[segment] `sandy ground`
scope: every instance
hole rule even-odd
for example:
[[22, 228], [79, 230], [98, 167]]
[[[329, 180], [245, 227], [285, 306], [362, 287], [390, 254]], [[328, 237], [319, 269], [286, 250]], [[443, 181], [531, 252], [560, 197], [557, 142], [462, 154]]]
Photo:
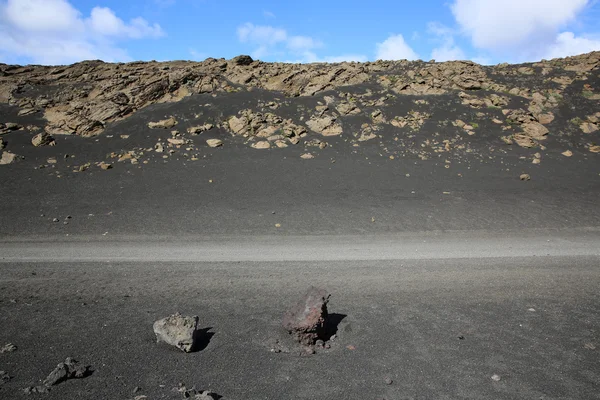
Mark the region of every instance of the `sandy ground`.
[[[0, 266], [0, 342], [13, 342], [19, 350], [0, 355], [1, 366], [15, 378], [0, 387], [0, 397], [8, 399], [24, 398], [21, 388], [38, 383], [59, 362], [69, 355], [95, 367], [91, 377], [58, 385], [44, 399], [132, 399], [135, 386], [150, 398], [180, 398], [171, 390], [181, 382], [217, 392], [230, 399], [364, 399], [424, 399], [428, 398], [499, 399], [530, 398], [557, 399], [599, 399], [600, 372], [597, 361], [599, 314], [600, 255], [573, 255], [568, 242], [555, 241], [557, 248], [571, 253], [567, 256], [492, 257], [502, 244], [493, 247], [491, 257], [375, 260], [301, 261], [274, 261], [287, 246], [262, 248], [265, 258], [272, 254], [272, 261], [186, 261], [152, 262], [147, 255], [131, 261], [111, 261], [111, 255], [90, 257], [86, 262], [51, 261], [3, 262]], [[313, 283], [331, 290], [330, 312], [343, 315], [332, 349], [301, 357], [297, 352], [276, 354], [270, 351], [274, 339], [286, 337], [280, 326], [282, 312]], [[154, 343], [151, 322], [175, 311], [200, 316], [200, 326], [213, 332], [202, 352], [188, 354]], [[62, 255], [79, 252], [81, 258], [94, 252], [81, 243], [69, 242], [71, 249]], [[578, 248], [580, 253], [598, 252], [597, 239]], [[171, 253], [168, 244], [147, 251]], [[483, 244], [472, 240], [473, 249]], [[328, 252], [336, 254], [335, 245]]]

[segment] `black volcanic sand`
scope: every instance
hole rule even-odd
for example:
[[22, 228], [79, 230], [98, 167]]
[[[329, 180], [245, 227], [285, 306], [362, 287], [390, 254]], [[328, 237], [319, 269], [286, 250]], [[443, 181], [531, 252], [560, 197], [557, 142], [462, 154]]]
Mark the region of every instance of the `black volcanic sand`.
[[[0, 344], [10, 341], [18, 346], [17, 352], [0, 354], [0, 366], [15, 378], [0, 387], [0, 399], [27, 398], [20, 389], [40, 382], [64, 357], [71, 356], [92, 365], [94, 373], [85, 379], [68, 381], [53, 388], [43, 399], [127, 399], [138, 395], [169, 399], [182, 398], [171, 390], [180, 383], [200, 389], [210, 388], [229, 399], [538, 399], [598, 399], [600, 378], [597, 355], [599, 318], [598, 257], [546, 259], [542, 257], [505, 261], [497, 259], [345, 262], [315, 263], [206, 263], [138, 264], [118, 263], [56, 264], [52, 263], [1, 265], [2, 277], [0, 284]], [[329, 311], [344, 315], [331, 348], [312, 355], [271, 352], [269, 344], [285, 335], [280, 325], [284, 311], [316, 280], [332, 292]], [[199, 326], [214, 333], [202, 351], [188, 354], [155, 342], [151, 323], [175, 311], [200, 316]], [[143, 389], [134, 395], [135, 386]]]
[[[483, 229], [560, 228], [599, 226], [600, 156], [585, 148], [599, 133], [585, 134], [570, 122], [572, 107], [558, 108], [547, 139], [540, 143], [547, 149], [527, 149], [503, 143], [498, 137], [506, 134], [490, 119], [503, 117], [500, 109], [477, 110], [461, 104], [456, 95], [425, 96], [429, 104], [414, 105], [415, 96], [398, 96], [380, 109], [389, 118], [416, 110], [433, 114], [418, 131], [384, 125], [379, 138], [357, 143], [355, 136], [367, 116], [341, 117], [345, 132], [340, 137], [325, 137], [310, 132], [306, 140], [316, 139], [329, 143], [325, 150], [302, 143], [285, 148], [255, 149], [219, 127], [196, 136], [183, 135], [193, 141], [191, 152], [184, 146], [164, 160], [165, 153], [145, 152], [136, 166], [108, 155], [136, 149], [152, 149], [159, 138], [170, 138], [170, 130], [146, 128], [147, 123], [173, 115], [180, 121], [175, 128], [184, 133], [187, 127], [220, 121], [246, 108], [260, 112], [259, 102], [275, 101], [283, 105], [277, 110], [264, 109], [299, 123], [313, 114], [315, 105], [331, 92], [309, 98], [290, 98], [259, 90], [250, 92], [193, 96], [176, 103], [149, 106], [123, 121], [110, 124], [103, 135], [93, 138], [56, 136], [56, 147], [34, 148], [29, 141], [34, 133], [20, 130], [3, 135], [9, 150], [26, 159], [1, 168], [2, 210], [0, 217], [0, 235], [95, 234], [311, 234]], [[44, 126], [40, 116], [17, 117], [15, 107], [1, 106], [0, 120]], [[436, 153], [431, 146], [420, 146], [428, 140], [441, 148], [445, 139], [454, 139], [465, 148]], [[579, 99], [577, 115], [593, 114], [599, 101]], [[449, 123], [457, 119], [478, 124], [473, 137]], [[223, 139], [223, 148], [209, 148], [204, 140], [211, 138]], [[101, 161], [113, 163], [113, 169], [105, 171], [93, 164]], [[79, 166], [89, 162], [93, 165], [85, 172], [72, 172]], [[364, 93], [368, 87], [362, 86], [343, 89]], [[513, 107], [521, 107], [522, 98], [512, 97]], [[541, 154], [541, 164], [532, 164], [535, 152]], [[524, 172], [532, 178], [524, 183], [518, 178]], [[57, 157], [56, 165], [46, 164], [47, 157]], [[301, 159], [300, 154], [313, 153], [314, 159]], [[574, 154], [569, 159], [560, 153], [570, 149]], [[486, 112], [486, 117], [478, 117], [476, 112]], [[64, 225], [66, 216], [73, 217]]]

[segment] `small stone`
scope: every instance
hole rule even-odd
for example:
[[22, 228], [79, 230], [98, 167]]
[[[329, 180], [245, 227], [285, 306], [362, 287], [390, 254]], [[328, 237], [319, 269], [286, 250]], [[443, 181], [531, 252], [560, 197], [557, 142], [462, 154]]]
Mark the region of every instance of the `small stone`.
[[312, 159], [316, 158], [310, 153], [305, 153], [301, 155], [300, 158], [305, 159]]
[[497, 382], [501, 380], [501, 377], [499, 375], [495, 374], [491, 376], [491, 378], [492, 380]]
[[223, 141], [219, 139], [209, 139], [205, 141], [209, 147], [214, 148], [219, 147], [223, 145]]
[[147, 126], [151, 129], [161, 129], [159, 128], [165, 129], [169, 129], [173, 127], [178, 123], [176, 119], [174, 117], [170, 117], [170, 118], [156, 122], [149, 122]]
[[271, 146], [269, 142], [267, 141], [259, 141], [253, 144], [250, 146], [256, 149], [269, 149]]
[[141, 389], [141, 388], [136, 386], [133, 390], [133, 393], [137, 393], [142, 390]]
[[573, 154], [571, 150], [567, 150], [561, 153], [562, 155], [567, 157], [571, 157]]
[[58, 218], [53, 218], [52, 222], [55, 222], [56, 223], [60, 221]]
[[0, 371], [0, 386], [1, 386], [6, 382], [10, 381], [12, 378], [8, 373], [4, 371]]
[[17, 350], [17, 346], [11, 343], [9, 343], [1, 347], [0, 349], [0, 353], [6, 353], [13, 352]]
[[196, 316], [182, 316], [181, 314], [177, 313], [166, 318], [156, 321], [153, 326], [154, 332], [157, 339], [157, 343], [163, 342], [176, 347], [185, 352], [189, 352], [193, 351], [195, 335], [199, 318]]
[[0, 157], [0, 165], [6, 165], [11, 164], [18, 160], [19, 156], [16, 155], [7, 151], [3, 151], [1, 159]]
[[[589, 151], [595, 153], [600, 153], [600, 145], [589, 146]], [[1, 161], [0, 163], [1, 165]]]
[[175, 145], [181, 145], [185, 144], [185, 139], [172, 138], [168, 138], [167, 141], [172, 144]]
[[520, 180], [525, 181], [529, 181], [531, 178], [529, 174], [521, 174], [520, 176]]
[[390, 385], [394, 382], [393, 381], [390, 377], [386, 377], [385, 379], [385, 383], [388, 385]]
[[97, 165], [103, 170], [108, 170], [113, 168], [112, 164], [104, 162], [101, 162]]
[[275, 226], [277, 228], [281, 228], [281, 224], [280, 223], [276, 223]]
[[155, 152], [159, 152], [160, 153], [164, 152], [164, 145], [161, 143], [157, 143], [154, 148]]

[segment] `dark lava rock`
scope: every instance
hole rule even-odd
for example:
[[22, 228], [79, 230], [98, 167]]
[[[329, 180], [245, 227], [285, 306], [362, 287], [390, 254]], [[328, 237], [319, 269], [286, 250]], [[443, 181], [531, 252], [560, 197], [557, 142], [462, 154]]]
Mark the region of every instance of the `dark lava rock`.
[[283, 323], [283, 327], [301, 344], [307, 346], [313, 346], [317, 340], [325, 337], [325, 332], [326, 320], [328, 316], [327, 305], [330, 295], [326, 290], [311, 287], [299, 302], [284, 314]]
[[246, 55], [240, 55], [233, 58], [232, 61], [235, 65], [245, 66], [249, 65], [254, 61], [250, 56]]
[[49, 387], [70, 379], [83, 378], [89, 375], [90, 371], [90, 366], [85, 366], [81, 364], [77, 361], [69, 357], [63, 362], [59, 363], [55, 369], [50, 373], [43, 383], [47, 387]]
[[8, 382], [12, 378], [8, 373], [4, 371], [0, 371], [0, 386], [6, 382]]

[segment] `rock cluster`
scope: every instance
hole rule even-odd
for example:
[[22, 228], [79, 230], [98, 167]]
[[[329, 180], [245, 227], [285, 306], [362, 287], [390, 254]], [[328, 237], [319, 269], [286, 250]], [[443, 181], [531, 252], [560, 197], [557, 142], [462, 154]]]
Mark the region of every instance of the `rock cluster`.
[[56, 367], [46, 378], [43, 382], [43, 385], [33, 387], [29, 387], [24, 390], [26, 394], [37, 393], [44, 393], [49, 391], [49, 388], [62, 382], [71, 379], [83, 378], [87, 376], [91, 373], [91, 367], [86, 365], [81, 364], [77, 361], [71, 358], [67, 358], [64, 362], [59, 363]]
[[225, 128], [235, 135], [240, 135], [253, 141], [260, 140], [252, 144], [253, 148], [263, 149], [271, 147], [271, 142], [280, 147], [284, 147], [288, 143], [295, 144], [299, 143], [300, 139], [306, 135], [307, 129], [300, 125], [295, 124], [289, 119], [284, 119], [272, 113], [266, 113], [254, 112], [248, 108], [239, 112], [237, 116], [233, 116], [228, 119], [225, 124]]

